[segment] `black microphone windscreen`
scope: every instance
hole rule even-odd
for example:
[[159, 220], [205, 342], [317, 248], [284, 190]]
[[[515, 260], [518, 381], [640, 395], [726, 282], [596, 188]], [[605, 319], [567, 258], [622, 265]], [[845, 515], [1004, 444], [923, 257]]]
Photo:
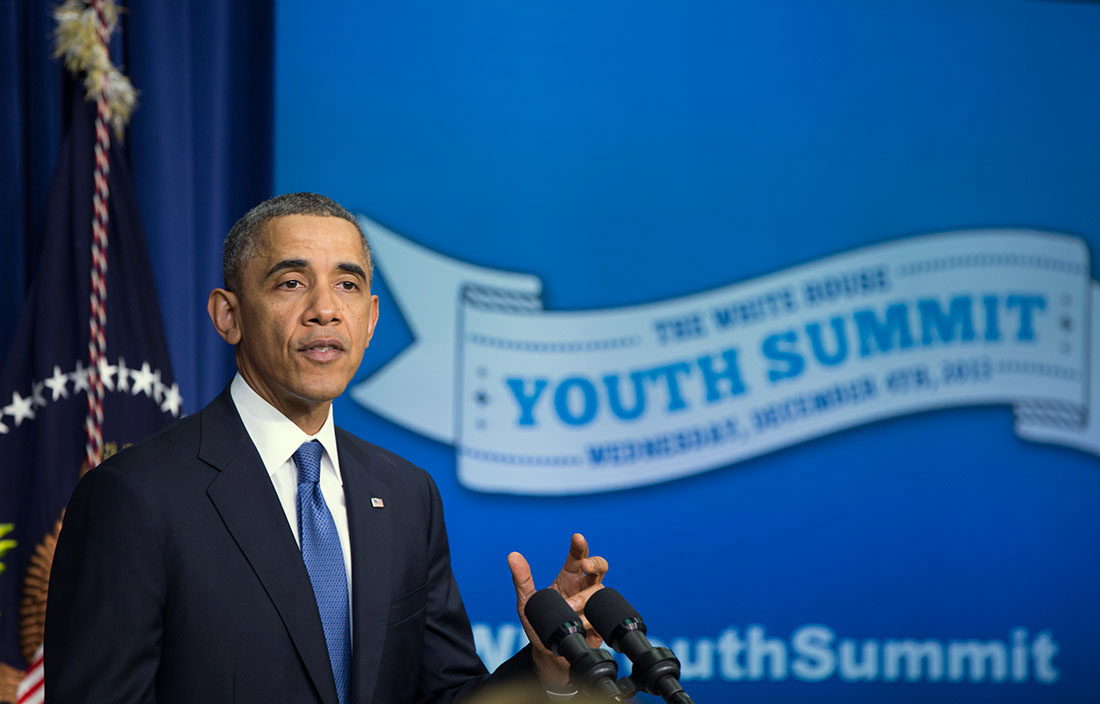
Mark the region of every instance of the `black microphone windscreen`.
[[641, 616], [614, 588], [606, 587], [595, 592], [588, 600], [584, 610], [585, 615], [597, 632], [606, 640], [610, 642], [612, 633], [620, 624], [630, 619], [641, 621]]
[[550, 640], [556, 630], [564, 624], [572, 622], [580, 628], [580, 620], [576, 613], [572, 610], [558, 592], [549, 588], [545, 588], [536, 592], [526, 603], [524, 610], [527, 619], [544, 645], [548, 648], [554, 647]]

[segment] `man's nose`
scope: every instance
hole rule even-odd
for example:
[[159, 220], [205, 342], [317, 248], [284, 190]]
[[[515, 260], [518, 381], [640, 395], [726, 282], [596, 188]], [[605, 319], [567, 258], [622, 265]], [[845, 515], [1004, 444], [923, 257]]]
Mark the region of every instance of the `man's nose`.
[[330, 324], [338, 320], [338, 304], [336, 295], [331, 286], [323, 285], [314, 288], [309, 301], [309, 307], [306, 313], [307, 321], [316, 324], [325, 325]]

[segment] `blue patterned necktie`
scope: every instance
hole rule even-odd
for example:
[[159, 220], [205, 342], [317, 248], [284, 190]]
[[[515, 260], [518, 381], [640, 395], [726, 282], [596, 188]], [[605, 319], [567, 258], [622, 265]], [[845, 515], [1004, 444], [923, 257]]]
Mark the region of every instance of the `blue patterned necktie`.
[[350, 658], [350, 621], [347, 577], [340, 541], [333, 518], [324, 500], [319, 483], [322, 446], [318, 441], [310, 441], [302, 444], [293, 456], [298, 472], [297, 505], [298, 528], [303, 559], [312, 584], [320, 615], [339, 702], [343, 704], [348, 700]]

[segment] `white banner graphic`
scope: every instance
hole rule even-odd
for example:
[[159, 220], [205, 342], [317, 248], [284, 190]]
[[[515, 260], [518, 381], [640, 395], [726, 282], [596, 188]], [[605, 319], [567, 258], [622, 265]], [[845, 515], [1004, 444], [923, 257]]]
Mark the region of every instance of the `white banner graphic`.
[[1090, 410], [1100, 398], [1096, 367], [1100, 367], [1100, 324], [1090, 324], [1100, 305], [1100, 286], [1090, 280], [1087, 246], [1077, 237], [1031, 230], [989, 230], [937, 233], [854, 250], [753, 280], [678, 299], [626, 308], [560, 312], [543, 310], [538, 277], [477, 267], [429, 251], [361, 216], [378, 264], [416, 340], [399, 356], [352, 390], [354, 400], [381, 416], [456, 448], [457, 477], [470, 489], [523, 494], [572, 494], [639, 486], [714, 469], [848, 427], [923, 410], [978, 404], [1013, 404], [1019, 436], [1100, 453], [1100, 424]]

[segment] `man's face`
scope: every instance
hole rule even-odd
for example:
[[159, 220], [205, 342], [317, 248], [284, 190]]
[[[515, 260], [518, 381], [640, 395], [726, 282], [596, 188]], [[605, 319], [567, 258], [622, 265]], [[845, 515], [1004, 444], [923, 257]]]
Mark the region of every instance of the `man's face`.
[[295, 413], [316, 408], [340, 395], [355, 373], [372, 336], [378, 313], [378, 299], [369, 292], [368, 266], [360, 236], [354, 225], [342, 218], [302, 215], [290, 215], [269, 220], [255, 254], [246, 262], [237, 299], [236, 329], [239, 333], [236, 355], [239, 371], [256, 391], [290, 418]]

